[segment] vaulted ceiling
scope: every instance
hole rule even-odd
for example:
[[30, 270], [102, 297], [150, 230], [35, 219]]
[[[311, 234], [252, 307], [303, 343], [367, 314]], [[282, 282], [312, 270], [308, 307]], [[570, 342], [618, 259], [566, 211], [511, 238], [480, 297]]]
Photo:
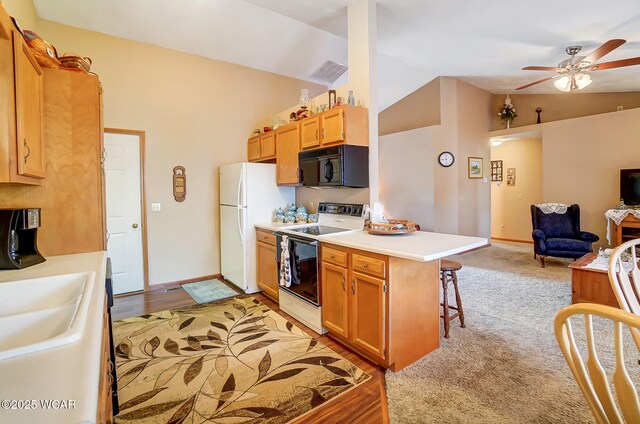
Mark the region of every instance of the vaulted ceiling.
[[[548, 72], [519, 70], [528, 65], [554, 66], [568, 57], [564, 51], [568, 45], [581, 45], [585, 55], [609, 39], [624, 38], [628, 42], [600, 61], [609, 61], [640, 56], [640, 0], [618, 0], [608, 3], [597, 0], [539, 0], [535, 2], [483, 0], [378, 0], [378, 68], [380, 110], [385, 108], [438, 76], [456, 76], [492, 93], [513, 93], [516, 87], [552, 75]], [[347, 7], [353, 0], [111, 0], [33, 0], [38, 14], [43, 19], [148, 43], [314, 82], [310, 75], [327, 60], [347, 64]], [[592, 76], [593, 83], [582, 92], [640, 91], [640, 66], [595, 72]], [[558, 93], [550, 81], [530, 88], [520, 93]]]

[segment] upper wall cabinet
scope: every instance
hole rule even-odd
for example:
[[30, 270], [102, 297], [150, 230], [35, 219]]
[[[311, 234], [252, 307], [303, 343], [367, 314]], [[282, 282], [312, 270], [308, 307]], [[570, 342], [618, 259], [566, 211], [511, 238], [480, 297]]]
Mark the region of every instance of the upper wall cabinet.
[[43, 75], [42, 70], [30, 52], [20, 33], [15, 29], [4, 9], [0, 8], [0, 183], [17, 183], [41, 185], [45, 174], [42, 122], [43, 90]]
[[299, 185], [299, 176], [298, 157], [300, 141], [300, 124], [294, 123], [275, 129], [277, 154], [276, 159], [276, 179], [278, 185]]
[[263, 134], [252, 137], [248, 141], [248, 160], [252, 162], [271, 161], [276, 158], [276, 149], [275, 132], [271, 131]]
[[368, 109], [364, 108], [347, 105], [343, 105], [330, 110], [321, 114], [321, 128], [322, 132], [321, 143], [322, 146], [331, 146], [339, 144], [364, 145], [365, 146], [369, 144], [369, 134]]

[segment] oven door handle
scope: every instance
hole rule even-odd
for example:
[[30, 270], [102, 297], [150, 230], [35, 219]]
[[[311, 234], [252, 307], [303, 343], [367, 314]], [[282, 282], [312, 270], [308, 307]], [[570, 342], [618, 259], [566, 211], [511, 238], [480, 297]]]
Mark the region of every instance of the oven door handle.
[[309, 245], [316, 246], [318, 245], [318, 241], [313, 241], [310, 239], [299, 237], [293, 236], [287, 233], [286, 233], [279, 232], [274, 234], [281, 237], [281, 236], [285, 235], [291, 240], [292, 240], [304, 243]]

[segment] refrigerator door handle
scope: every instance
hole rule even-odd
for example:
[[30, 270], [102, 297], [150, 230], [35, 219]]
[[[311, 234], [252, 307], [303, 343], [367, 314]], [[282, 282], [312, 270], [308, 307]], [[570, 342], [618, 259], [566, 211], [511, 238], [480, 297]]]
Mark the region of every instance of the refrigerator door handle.
[[241, 171], [240, 178], [238, 184], [237, 197], [237, 201], [236, 205], [239, 206], [244, 206], [244, 204], [245, 203], [241, 202], [241, 197], [243, 182], [244, 173], [242, 172]]
[[238, 208], [237, 210], [237, 214], [238, 228], [240, 240], [241, 245], [244, 246], [243, 230], [242, 226], [242, 222], [241, 215], [243, 210], [242, 208]]

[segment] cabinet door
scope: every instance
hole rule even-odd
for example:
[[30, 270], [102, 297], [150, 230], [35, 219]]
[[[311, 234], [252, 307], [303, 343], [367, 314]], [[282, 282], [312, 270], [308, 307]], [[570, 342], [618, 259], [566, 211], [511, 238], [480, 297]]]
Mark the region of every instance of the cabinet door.
[[276, 254], [276, 247], [271, 245], [260, 242], [258, 242], [256, 247], [257, 251], [257, 284], [262, 289], [265, 294], [277, 302], [279, 293], [278, 288], [278, 274]]
[[320, 116], [316, 116], [311, 118], [306, 119], [301, 122], [301, 150], [309, 149], [320, 146]]
[[248, 160], [252, 162], [255, 161], [259, 161], [260, 159], [260, 136], [255, 136], [257, 137], [253, 137], [248, 140]]
[[353, 272], [350, 290], [352, 291], [350, 307], [351, 311], [351, 340], [357, 348], [369, 353], [381, 359], [385, 359], [385, 327], [386, 305], [385, 280], [376, 278], [355, 272]]
[[42, 113], [43, 80], [42, 70], [30, 53], [20, 34], [14, 31], [14, 54], [16, 101], [17, 145], [18, 156], [17, 161], [19, 175], [41, 178], [45, 176], [43, 148]]
[[275, 132], [264, 133], [260, 138], [260, 157], [262, 160], [267, 159], [272, 159], [276, 157], [276, 151]]
[[293, 185], [299, 183], [298, 166], [299, 140], [299, 128], [298, 123], [276, 129], [277, 167], [277, 185]]
[[322, 274], [323, 326], [333, 333], [345, 338], [348, 337], [348, 302], [347, 279], [347, 269], [326, 263], [322, 261]]
[[329, 145], [343, 142], [345, 137], [344, 126], [344, 109], [339, 108], [322, 114], [322, 145]]

